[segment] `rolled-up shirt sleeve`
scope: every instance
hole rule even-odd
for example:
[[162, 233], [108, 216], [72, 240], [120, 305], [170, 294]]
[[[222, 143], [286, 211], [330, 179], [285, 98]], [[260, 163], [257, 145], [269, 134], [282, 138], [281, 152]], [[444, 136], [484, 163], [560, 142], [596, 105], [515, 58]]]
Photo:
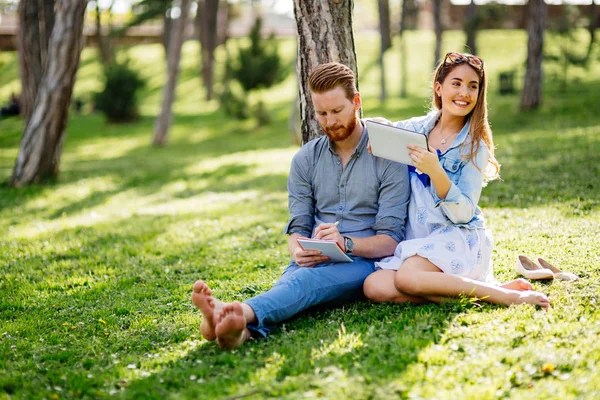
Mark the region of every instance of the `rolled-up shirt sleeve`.
[[475, 214], [483, 186], [483, 179], [484, 173], [489, 157], [489, 151], [486, 145], [480, 145], [476, 159], [467, 162], [462, 168], [457, 185], [453, 181], [445, 199], [440, 199], [434, 190], [431, 191], [435, 202], [435, 207], [440, 207], [447, 218], [455, 224], [465, 224], [471, 221]]
[[313, 229], [314, 221], [314, 214], [315, 202], [311, 183], [310, 166], [307, 151], [300, 151], [293, 157], [288, 180], [288, 202], [290, 218], [284, 230], [285, 234], [290, 234], [297, 233], [303, 236], [310, 237]]
[[385, 162], [386, 166], [379, 158], [380, 167], [382, 168], [380, 177], [381, 181], [380, 186], [378, 210], [375, 223], [373, 227], [377, 234], [383, 234], [389, 236], [400, 243], [405, 237], [405, 229], [410, 192], [410, 184], [407, 166], [399, 163], [391, 162]]

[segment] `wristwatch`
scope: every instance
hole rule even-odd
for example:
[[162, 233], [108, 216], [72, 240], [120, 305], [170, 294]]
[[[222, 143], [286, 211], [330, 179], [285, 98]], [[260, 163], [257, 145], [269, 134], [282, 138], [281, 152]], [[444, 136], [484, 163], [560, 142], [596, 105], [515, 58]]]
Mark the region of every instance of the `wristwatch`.
[[344, 241], [345, 253], [352, 253], [352, 252], [354, 249], [354, 245], [353, 241], [350, 237], [344, 236], [343, 235]]

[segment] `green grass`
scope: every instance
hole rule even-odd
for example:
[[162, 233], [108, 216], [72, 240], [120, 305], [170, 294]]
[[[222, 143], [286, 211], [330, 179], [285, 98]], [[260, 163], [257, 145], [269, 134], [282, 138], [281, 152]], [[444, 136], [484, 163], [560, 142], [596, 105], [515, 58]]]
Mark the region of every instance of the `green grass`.
[[[598, 308], [600, 288], [598, 241], [600, 234], [600, 132], [598, 63], [588, 71], [574, 70], [568, 92], [562, 94], [550, 75], [545, 85], [544, 106], [538, 112], [518, 113], [519, 95], [497, 97], [497, 71], [521, 67], [525, 57], [525, 33], [493, 31], [481, 35], [491, 79], [490, 112], [503, 179], [484, 188], [481, 204], [496, 243], [494, 259], [499, 280], [516, 279], [512, 266], [517, 254], [541, 255], [583, 278], [579, 283], [533, 283], [536, 288], [551, 296], [552, 306], [548, 314], [527, 306], [507, 308], [473, 303], [465, 299], [441, 305], [374, 305], [366, 302], [312, 310], [292, 320], [267, 339], [250, 343], [233, 352], [223, 352], [198, 334], [201, 317], [189, 300], [192, 282], [203, 277], [221, 300], [242, 300], [269, 289], [288, 262], [283, 228], [287, 218], [286, 182], [290, 159], [297, 150], [287, 130], [287, 117], [295, 91], [292, 77], [267, 93], [274, 124], [257, 130], [252, 121], [236, 122], [222, 115], [216, 102], [206, 103], [195, 70], [197, 47], [186, 43], [183, 74], [168, 148], [150, 148], [154, 112], [158, 112], [164, 68], [160, 46], [139, 46], [127, 52], [150, 82], [143, 94], [142, 118], [133, 125], [106, 125], [98, 115], [71, 116], [58, 182], [19, 189], [0, 188], [0, 399], [125, 398], [138, 399], [225, 398], [244, 395], [248, 398], [401, 398], [470, 399], [521, 398], [592, 399], [600, 397], [600, 315]], [[408, 99], [393, 98], [383, 105], [378, 100], [375, 37], [362, 37], [358, 49], [365, 114], [399, 119], [422, 113], [427, 104], [428, 72], [431, 34], [410, 33], [411, 77]], [[18, 149], [22, 125], [18, 119], [0, 120], [0, 181], [9, 179]], [[99, 68], [94, 50], [85, 49], [75, 95], [86, 97], [99, 87]], [[0, 62], [0, 99], [19, 87], [14, 55], [2, 53]], [[390, 93], [397, 92], [396, 53], [387, 55]], [[443, 51], [450, 50], [462, 40], [461, 33], [449, 32]], [[286, 41], [284, 53], [288, 62], [294, 58], [294, 44]]]

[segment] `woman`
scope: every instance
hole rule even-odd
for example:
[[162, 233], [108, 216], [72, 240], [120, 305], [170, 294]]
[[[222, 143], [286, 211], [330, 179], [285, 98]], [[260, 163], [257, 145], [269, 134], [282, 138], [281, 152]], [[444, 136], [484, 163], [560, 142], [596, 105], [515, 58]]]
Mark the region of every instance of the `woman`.
[[406, 239], [398, 245], [393, 256], [376, 263], [377, 271], [369, 276], [364, 284], [365, 295], [374, 302], [440, 302], [442, 298], [469, 295], [491, 303], [504, 305], [528, 303], [548, 309], [549, 301], [545, 295], [534, 291], [529, 283], [521, 279], [499, 286], [494, 282], [491, 258], [493, 243], [490, 232], [485, 229], [483, 216], [478, 204], [482, 188], [488, 181], [498, 177], [499, 165], [495, 158], [492, 134], [487, 117], [487, 103], [486, 99], [487, 79], [483, 59], [469, 54], [448, 53], [435, 70], [433, 84], [433, 111], [427, 115], [398, 122], [396, 126], [427, 134], [429, 149], [407, 146], [413, 163], [411, 167], [411, 197]]

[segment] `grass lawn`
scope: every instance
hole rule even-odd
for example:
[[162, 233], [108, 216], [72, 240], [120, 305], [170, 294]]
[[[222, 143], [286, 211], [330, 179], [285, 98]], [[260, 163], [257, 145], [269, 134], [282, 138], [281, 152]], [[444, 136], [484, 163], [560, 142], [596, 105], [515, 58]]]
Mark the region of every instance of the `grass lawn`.
[[[269, 289], [289, 261], [283, 228], [287, 220], [286, 182], [290, 159], [297, 150], [286, 127], [295, 85], [291, 77], [266, 94], [274, 123], [257, 129], [252, 121], [237, 122], [223, 115], [216, 102], [206, 103], [195, 71], [197, 47], [187, 42], [174, 124], [168, 148], [150, 148], [154, 118], [159, 108], [164, 67], [160, 46], [141, 46], [127, 50], [133, 62], [150, 81], [142, 96], [142, 118], [134, 124], [108, 126], [99, 115], [71, 116], [58, 182], [20, 189], [0, 188], [0, 399], [127, 398], [133, 399], [320, 398], [389, 399], [393, 398], [470, 399], [517, 398], [600, 399], [600, 254], [598, 248], [600, 233], [600, 66], [597, 61], [589, 70], [572, 70], [568, 91], [561, 93], [553, 67], [547, 64], [544, 105], [538, 112], [518, 113], [519, 95], [498, 97], [497, 72], [514, 68], [522, 78], [526, 49], [524, 32], [481, 32], [490, 79], [490, 112], [503, 179], [485, 188], [480, 202], [496, 243], [494, 258], [497, 278], [504, 281], [518, 277], [512, 268], [517, 254], [540, 255], [583, 278], [578, 283], [534, 282], [534, 287], [549, 295], [553, 305], [548, 313], [526, 306], [504, 308], [462, 299], [441, 305], [381, 305], [359, 302], [336, 308], [311, 310], [292, 320], [267, 339], [249, 343], [234, 352], [224, 352], [201, 338], [198, 328], [202, 318], [189, 300], [193, 281], [203, 277], [221, 300], [241, 300]], [[378, 102], [375, 37], [361, 37], [357, 45], [365, 114], [400, 119], [421, 114], [427, 105], [428, 71], [432, 63], [421, 53], [433, 45], [432, 34], [417, 32], [409, 34], [410, 69], [409, 98]], [[0, 120], [0, 182], [9, 179], [19, 145], [22, 123], [19, 119]], [[75, 93], [84, 98], [100, 87], [100, 69], [93, 49], [85, 49]], [[15, 54], [0, 53], [0, 99], [18, 88]], [[390, 94], [399, 92], [395, 52], [387, 55]], [[446, 34], [443, 51], [454, 49], [463, 38], [457, 31]], [[287, 40], [281, 49], [287, 63], [293, 62], [294, 44]]]

